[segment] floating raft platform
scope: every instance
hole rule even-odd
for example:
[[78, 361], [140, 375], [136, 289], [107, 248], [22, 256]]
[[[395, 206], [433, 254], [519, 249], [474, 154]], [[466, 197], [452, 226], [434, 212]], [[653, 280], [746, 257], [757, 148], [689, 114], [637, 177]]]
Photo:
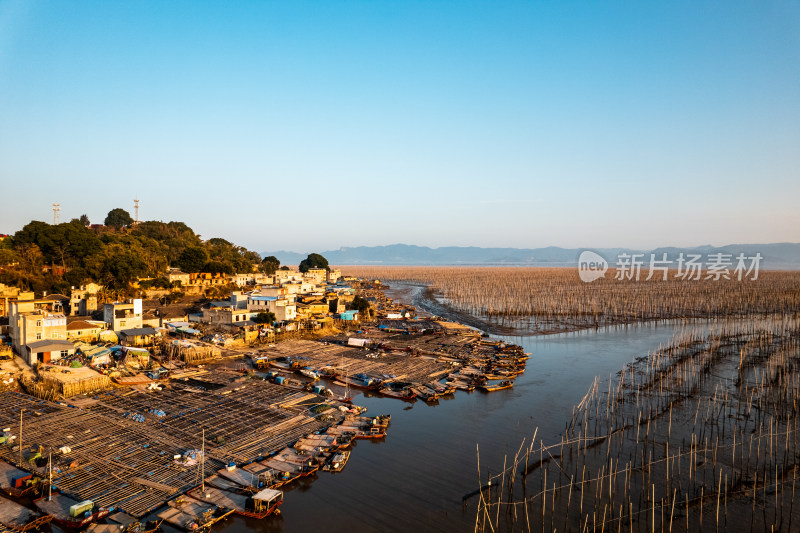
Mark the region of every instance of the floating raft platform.
[[0, 461], [0, 492], [4, 493], [12, 497], [17, 498], [29, 495], [34, 493], [38, 487], [38, 477], [32, 474], [3, 461]]
[[39, 528], [54, 518], [50, 515], [44, 515], [32, 510], [6, 498], [0, 497], [0, 523], [7, 528], [19, 532], [25, 532]]
[[89, 513], [87, 517], [85, 513], [77, 517], [70, 516], [70, 508], [77, 504], [82, 503], [74, 499], [61, 493], [54, 492], [49, 500], [47, 495], [33, 501], [33, 503], [42, 513], [52, 515], [54, 522], [65, 529], [72, 530], [79, 529], [108, 516], [110, 510], [104, 509], [97, 509], [95, 506]]

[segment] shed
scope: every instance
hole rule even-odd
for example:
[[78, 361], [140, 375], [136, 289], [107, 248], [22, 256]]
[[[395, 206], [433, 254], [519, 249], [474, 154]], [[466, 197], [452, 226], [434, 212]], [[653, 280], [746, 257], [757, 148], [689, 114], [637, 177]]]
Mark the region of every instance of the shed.
[[27, 344], [29, 352], [29, 361], [46, 363], [60, 359], [62, 357], [66, 357], [75, 353], [75, 347], [72, 342], [65, 340], [42, 340]]

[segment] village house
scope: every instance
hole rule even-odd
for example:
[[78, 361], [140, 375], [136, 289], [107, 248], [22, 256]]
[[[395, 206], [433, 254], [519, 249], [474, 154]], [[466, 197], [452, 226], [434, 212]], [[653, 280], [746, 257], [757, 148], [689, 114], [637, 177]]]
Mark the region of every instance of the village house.
[[325, 284], [327, 279], [327, 275], [328, 271], [323, 268], [310, 268], [307, 272], [303, 274], [303, 280], [317, 285]]
[[87, 283], [89, 284], [79, 286], [78, 288], [72, 287], [69, 304], [69, 314], [75, 316], [87, 316], [98, 309], [98, 300], [97, 296], [102, 287], [94, 283]]
[[34, 292], [22, 291], [18, 287], [13, 287], [0, 283], [0, 316], [7, 316], [9, 312], [9, 306], [10, 302], [20, 300], [34, 300]]
[[99, 341], [100, 333], [105, 330], [107, 326], [104, 322], [98, 321], [76, 320], [68, 323], [66, 327], [66, 331], [67, 339], [71, 341], [81, 341], [90, 343]]
[[331, 270], [327, 272], [326, 280], [328, 284], [334, 284], [338, 282], [341, 277], [341, 271], [338, 269], [334, 269], [336, 270]]
[[140, 327], [121, 330], [118, 334], [121, 344], [127, 346], [140, 346], [151, 345], [158, 335], [157, 331], [151, 327]]
[[235, 309], [231, 307], [214, 307], [207, 309], [203, 309], [202, 322], [214, 325], [239, 325], [247, 323], [257, 314], [246, 309]]
[[274, 274], [274, 283], [278, 285], [289, 282], [302, 282], [303, 276], [300, 272], [292, 270], [277, 270]]
[[179, 270], [175, 269], [170, 269], [167, 273], [167, 280], [171, 283], [178, 282], [179, 285], [182, 286], [188, 285], [190, 280], [190, 275]]
[[110, 329], [116, 332], [126, 329], [142, 327], [142, 299], [135, 299], [124, 303], [117, 302], [104, 304], [104, 321], [109, 324]]
[[231, 282], [239, 287], [252, 286], [263, 284], [271, 284], [273, 281], [273, 277], [259, 272], [253, 273], [242, 273], [234, 274], [229, 278]]
[[63, 312], [63, 307], [60, 299], [44, 299], [19, 300], [10, 302], [9, 313], [9, 332], [15, 352], [29, 364], [33, 364], [37, 362], [48, 362], [74, 352], [74, 346], [67, 340], [66, 323], [66, 317]]

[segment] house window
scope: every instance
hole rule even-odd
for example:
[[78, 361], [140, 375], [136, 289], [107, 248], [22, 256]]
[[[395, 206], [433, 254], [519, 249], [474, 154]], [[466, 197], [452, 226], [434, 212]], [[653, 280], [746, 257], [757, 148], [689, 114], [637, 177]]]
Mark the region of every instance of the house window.
[[41, 320], [37, 320], [36, 323], [36, 327], [40, 327], [42, 326], [42, 322]]
[[42, 338], [42, 334], [40, 333], [36, 333], [36, 340], [41, 340]]
[[51, 334], [51, 338], [53, 339], [57, 339], [58, 337], [58, 333], [56, 332], [52, 332]]
[[125, 321], [120, 321], [120, 327], [125, 327], [126, 323]]
[[64, 358], [68, 357], [69, 353], [68, 350], [62, 350], [61, 353], [61, 357]]

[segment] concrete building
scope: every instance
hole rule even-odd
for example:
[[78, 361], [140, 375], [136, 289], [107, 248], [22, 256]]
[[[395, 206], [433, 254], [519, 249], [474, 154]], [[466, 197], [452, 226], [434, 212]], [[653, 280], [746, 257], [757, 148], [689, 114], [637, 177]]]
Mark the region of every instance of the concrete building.
[[203, 315], [202, 322], [214, 325], [241, 325], [247, 323], [258, 312], [252, 312], [245, 309], [234, 309], [230, 307], [225, 308], [213, 307], [212, 308], [203, 310]]
[[78, 288], [73, 287], [70, 295], [69, 310], [69, 314], [75, 316], [87, 316], [98, 309], [98, 302], [97, 295], [102, 287], [98, 284], [91, 283], [79, 286]]
[[170, 283], [177, 282], [182, 286], [188, 285], [190, 280], [190, 275], [179, 270], [170, 270], [167, 274], [167, 279]]
[[28, 347], [39, 341], [66, 341], [67, 337], [66, 328], [66, 320], [60, 300], [40, 299], [36, 300], [19, 300], [10, 302], [9, 311], [9, 333], [12, 339], [13, 350], [28, 363], [45, 362], [44, 357], [49, 360], [51, 351], [69, 351], [64, 343], [63, 349], [54, 350], [46, 349], [50, 346], [35, 345], [33, 351]]
[[0, 316], [7, 316], [9, 312], [10, 302], [20, 300], [34, 300], [34, 292], [22, 291], [18, 287], [13, 287], [0, 283]]
[[338, 281], [341, 277], [341, 272], [339, 269], [335, 269], [327, 272], [326, 280], [328, 284], [334, 284], [338, 282]]
[[115, 333], [124, 329], [138, 328], [142, 327], [142, 299], [135, 299], [125, 303], [114, 303], [104, 304], [104, 320]]
[[318, 285], [324, 284], [326, 283], [328, 271], [323, 268], [311, 268], [303, 275], [303, 279], [308, 282]]
[[67, 324], [66, 329], [67, 339], [72, 341], [75, 340], [79, 340], [85, 342], [94, 342], [99, 341], [100, 333], [106, 329], [106, 325], [104, 322], [94, 321], [76, 320]]

